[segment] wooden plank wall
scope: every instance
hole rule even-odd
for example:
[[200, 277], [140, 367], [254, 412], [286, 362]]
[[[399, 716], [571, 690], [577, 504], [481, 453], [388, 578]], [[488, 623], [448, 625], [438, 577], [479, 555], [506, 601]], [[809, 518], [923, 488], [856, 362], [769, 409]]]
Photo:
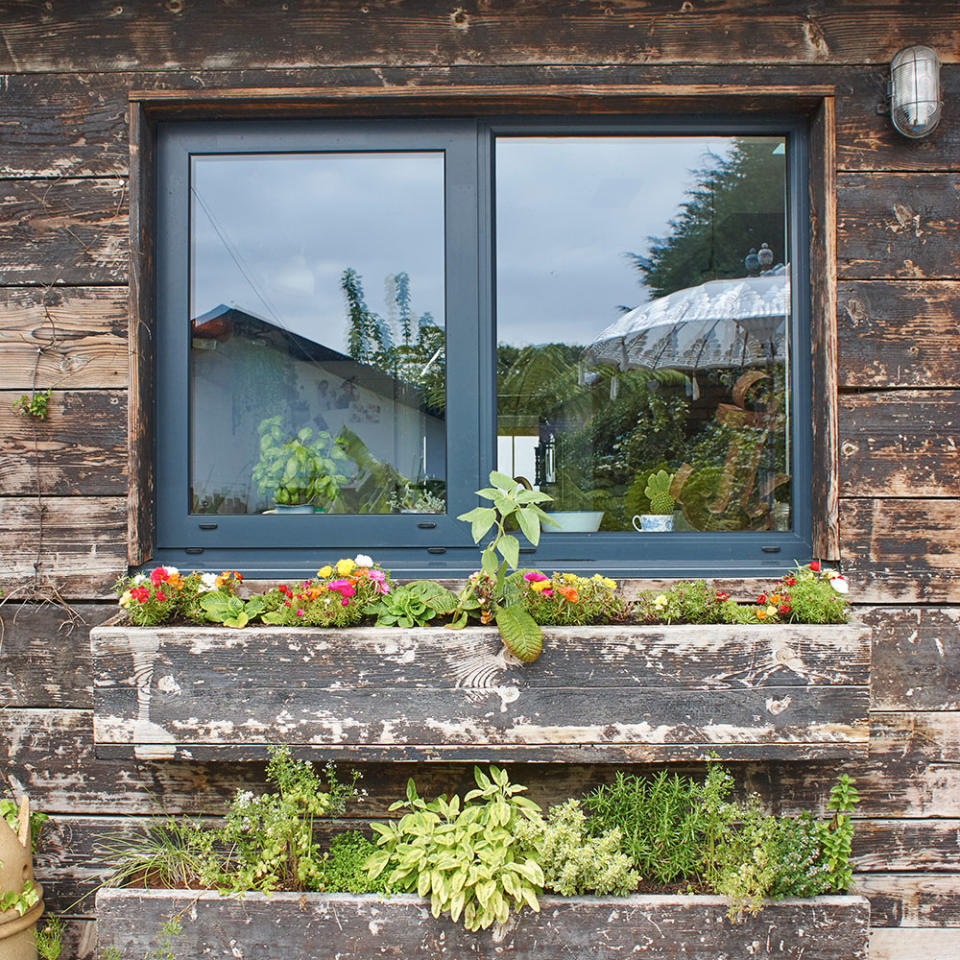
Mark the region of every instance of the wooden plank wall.
[[[960, 476], [956, 430], [960, 409], [960, 247], [960, 9], [950, 0], [778, 0], [475, 2], [304, 0], [292, 4], [154, 3], [66, 0], [55, 4], [0, 3], [0, 499], [0, 582], [5, 598], [0, 659], [0, 768], [55, 818], [38, 870], [55, 909], [66, 909], [99, 875], [91, 857], [99, 834], [131, 828], [123, 817], [155, 814], [159, 803], [173, 811], [218, 814], [235, 787], [260, 782], [262, 767], [96, 761], [92, 752], [87, 626], [39, 599], [64, 597], [87, 623], [100, 622], [112, 609], [100, 603], [125, 563], [126, 327], [128, 316], [128, 92], [133, 89], [575, 83], [614, 84], [684, 83], [835, 84], [837, 91], [839, 408], [842, 555], [860, 601], [894, 606], [876, 609], [870, 758], [850, 765], [866, 796], [856, 850], [859, 875], [873, 905], [872, 960], [930, 960], [955, 956], [960, 924], [960, 627]], [[891, 54], [913, 41], [933, 44], [944, 61], [944, 120], [936, 136], [916, 144], [903, 140], [877, 112]], [[765, 763], [738, 768], [742, 788], [758, 790], [784, 811], [821, 801], [838, 768], [827, 764]], [[517, 767], [541, 801], [562, 796], [610, 772], [589, 766]], [[395, 764], [365, 770], [371, 801], [362, 816], [381, 815], [411, 770]], [[10, 402], [34, 382], [54, 388], [50, 420], [35, 427], [10, 415]], [[425, 792], [465, 784], [469, 769], [447, 764], [416, 770]], [[72, 908], [72, 955], [90, 953], [90, 900]]]

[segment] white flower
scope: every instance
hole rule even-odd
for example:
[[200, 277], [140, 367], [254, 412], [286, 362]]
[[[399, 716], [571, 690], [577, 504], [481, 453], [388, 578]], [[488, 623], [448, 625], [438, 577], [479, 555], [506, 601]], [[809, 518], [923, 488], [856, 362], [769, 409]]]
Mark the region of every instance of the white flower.
[[848, 593], [849, 587], [847, 580], [843, 576], [838, 574], [838, 575], [832, 577], [829, 582], [835, 591], [842, 594]]
[[132, 579], [132, 584], [138, 585], [143, 583], [147, 581], [148, 579], [146, 575], [142, 573], [137, 573]]
[[374, 563], [371, 557], [359, 553], [354, 559], [355, 564], [359, 567], [364, 568], [371, 568]]
[[171, 566], [165, 566], [164, 569], [166, 570], [168, 577], [180, 574], [178, 568]]
[[199, 588], [199, 592], [209, 592], [218, 589], [217, 584], [217, 576], [212, 573], [204, 573], [201, 577], [201, 582]]

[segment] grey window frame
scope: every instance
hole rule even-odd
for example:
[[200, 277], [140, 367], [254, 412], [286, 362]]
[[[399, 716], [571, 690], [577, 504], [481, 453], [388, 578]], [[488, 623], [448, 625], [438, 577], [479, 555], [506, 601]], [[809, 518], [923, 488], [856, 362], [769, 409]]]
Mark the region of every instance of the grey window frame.
[[[183, 567], [234, 568], [254, 577], [310, 576], [329, 557], [367, 552], [401, 576], [461, 576], [477, 568], [478, 556], [467, 529], [454, 518], [477, 502], [473, 493], [494, 465], [496, 436], [495, 217], [495, 137], [502, 135], [781, 135], [786, 136], [791, 244], [792, 335], [796, 360], [792, 372], [792, 531], [646, 534], [604, 533], [545, 537], [537, 550], [524, 546], [523, 565], [634, 577], [718, 576], [739, 577], [765, 576], [811, 556], [813, 535], [811, 365], [800, 360], [811, 356], [810, 221], [808, 190], [809, 132], [806, 118], [787, 114], [713, 117], [611, 116], [584, 118], [534, 117], [429, 119], [212, 120], [163, 122], [157, 125], [155, 411], [156, 529], [154, 559]], [[448, 392], [448, 515], [441, 517], [414, 516], [216, 517], [190, 515], [187, 510], [186, 316], [189, 238], [189, 157], [191, 153], [286, 152], [338, 150], [439, 150], [446, 151], [446, 309]], [[468, 412], [470, 396], [482, 399]]]

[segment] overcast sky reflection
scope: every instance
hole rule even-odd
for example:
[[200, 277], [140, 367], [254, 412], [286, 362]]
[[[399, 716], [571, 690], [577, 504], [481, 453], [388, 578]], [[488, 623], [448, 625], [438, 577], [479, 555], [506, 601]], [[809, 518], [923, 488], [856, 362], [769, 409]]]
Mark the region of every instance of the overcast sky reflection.
[[[391, 314], [384, 281], [401, 270], [409, 273], [414, 315], [429, 311], [437, 323], [444, 323], [443, 162], [442, 153], [369, 153], [194, 156], [192, 175], [191, 317], [222, 304], [233, 305], [337, 350], [346, 351], [346, 307], [339, 279], [348, 266], [362, 274], [368, 307], [385, 317]], [[606, 137], [500, 137], [496, 151], [498, 340], [518, 344], [557, 341], [586, 344], [620, 314], [619, 305], [633, 308], [647, 299], [639, 274], [625, 256], [628, 251], [647, 254], [650, 237], [665, 236], [695, 178], [692, 172], [731, 151], [732, 137]]]

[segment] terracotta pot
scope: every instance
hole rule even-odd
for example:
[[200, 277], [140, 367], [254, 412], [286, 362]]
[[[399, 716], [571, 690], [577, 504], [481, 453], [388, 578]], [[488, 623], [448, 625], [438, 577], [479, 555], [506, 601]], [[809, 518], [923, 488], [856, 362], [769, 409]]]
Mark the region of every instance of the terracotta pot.
[[[14, 908], [0, 914], [0, 960], [37, 960], [34, 936], [34, 929], [43, 912], [42, 889], [39, 884], [35, 885], [40, 900], [22, 917]], [[33, 881], [32, 857], [29, 845], [24, 847], [4, 820], [0, 819], [0, 891], [20, 890], [26, 882]]]

